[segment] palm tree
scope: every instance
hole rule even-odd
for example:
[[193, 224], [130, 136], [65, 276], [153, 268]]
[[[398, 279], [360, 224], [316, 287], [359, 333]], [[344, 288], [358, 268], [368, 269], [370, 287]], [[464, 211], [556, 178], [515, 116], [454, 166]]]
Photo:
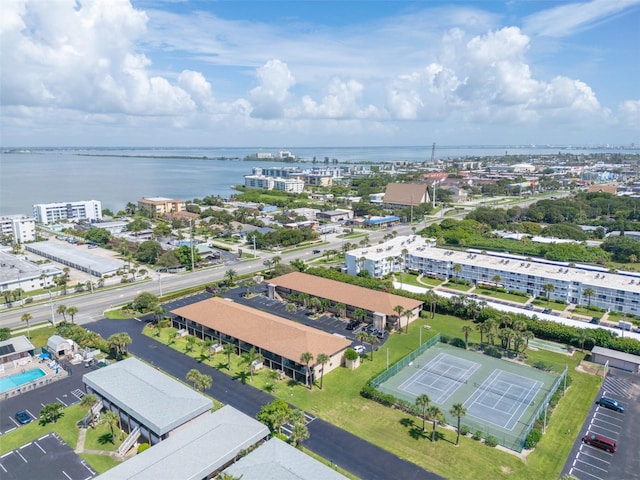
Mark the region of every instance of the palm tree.
[[460, 264], [456, 263], [454, 265], [453, 263], [452, 270], [454, 271], [454, 275], [457, 280], [459, 274], [462, 270], [462, 266]]
[[492, 277], [492, 281], [494, 282], [496, 288], [497, 288], [501, 281], [501, 276], [497, 274]]
[[26, 313], [21, 316], [21, 320], [22, 322], [26, 322], [27, 326], [27, 335], [30, 340], [30, 332], [29, 321], [33, 318], [31, 314], [30, 313]]
[[291, 433], [291, 439], [297, 447], [301, 442], [309, 437], [309, 432], [307, 426], [303, 423], [295, 423], [292, 428]]
[[588, 301], [588, 307], [590, 307], [591, 299], [591, 297], [595, 295], [596, 293], [594, 289], [589, 287], [587, 288], [585, 288], [583, 292], [583, 296], [587, 297]]
[[123, 332], [113, 334], [107, 339], [107, 343], [110, 349], [113, 350], [117, 358], [120, 359], [125, 352], [126, 354], [126, 347], [133, 341], [127, 332]]
[[229, 286], [233, 285], [234, 281], [237, 277], [237, 272], [233, 269], [227, 269], [229, 270], [225, 271], [224, 277], [226, 280]]
[[78, 313], [79, 309], [77, 307], [73, 306], [67, 308], [66, 313], [70, 315], [71, 321], [73, 324], [74, 322], [74, 316]]
[[450, 414], [457, 417], [457, 432], [456, 445], [459, 445], [460, 430], [461, 422], [461, 417], [466, 415], [467, 410], [462, 403], [455, 403], [450, 410]]
[[581, 347], [581, 351], [584, 351], [584, 345], [586, 341], [591, 340], [592, 340], [592, 337], [587, 333], [585, 329], [580, 329], [574, 338], [574, 341]]
[[468, 349], [468, 341], [469, 335], [473, 330], [473, 328], [471, 326], [467, 325], [463, 325], [462, 329], [461, 329], [464, 334], [465, 342], [465, 349]]
[[230, 370], [231, 366], [231, 355], [235, 353], [236, 352], [236, 348], [234, 344], [232, 343], [225, 343], [223, 347], [223, 353], [226, 354], [227, 358], [227, 369]]
[[529, 341], [535, 337], [532, 331], [527, 330], [522, 333], [525, 343], [525, 344], [522, 351], [526, 350], [526, 348], [528, 348]]
[[402, 317], [404, 317], [406, 319], [405, 328], [405, 333], [408, 334], [408, 330], [409, 322], [410, 319], [413, 315], [413, 311], [409, 309], [408, 309], [403, 312]]
[[437, 303], [438, 297], [436, 293], [432, 290], [429, 290], [426, 294], [427, 299], [430, 305], [430, 318], [433, 319], [435, 315], [435, 311]]
[[370, 344], [371, 348], [371, 361], [373, 361], [374, 345], [376, 342], [377, 344], [379, 340], [377, 336], [373, 334], [367, 334], [366, 342]]
[[66, 321], [66, 315], [67, 307], [63, 304], [59, 304], [56, 310], [56, 314], [64, 316], [63, 317], [63, 321]]
[[204, 374], [200, 372], [196, 369], [190, 369], [186, 376], [187, 381], [192, 382], [195, 389], [201, 392], [211, 387], [212, 382], [212, 377], [208, 375]]
[[361, 308], [356, 308], [353, 313], [353, 318], [360, 321], [363, 321], [367, 314], [365, 310]]
[[101, 414], [99, 422], [101, 424], [107, 424], [110, 430], [111, 436], [111, 441], [115, 446], [115, 429], [119, 424], [120, 419], [118, 414], [112, 410], [107, 410]]
[[256, 363], [262, 360], [262, 356], [253, 346], [249, 351], [242, 353], [242, 363], [246, 365], [249, 371], [250, 375], [251, 381], [253, 381], [253, 376], [255, 368], [255, 363]]
[[425, 427], [427, 415], [427, 410], [431, 402], [429, 396], [426, 394], [422, 394], [415, 398], [415, 402], [416, 406], [420, 409], [422, 421], [422, 431], [425, 432]]
[[481, 346], [481, 350], [483, 346], [483, 342], [484, 334], [488, 333], [490, 326], [485, 322], [481, 322], [483, 323], [479, 323], [476, 327], [476, 330], [480, 333], [481, 339], [480, 348]]
[[393, 311], [397, 314], [398, 320], [398, 330], [401, 331], [400, 319], [404, 312], [404, 307], [400, 305], [395, 305], [397, 306], [393, 307]]
[[329, 363], [330, 359], [329, 355], [322, 353], [320, 353], [317, 358], [317, 363], [321, 365], [321, 371], [320, 388], [322, 391], [323, 387], [323, 382], [324, 368], [327, 363]]
[[343, 303], [336, 303], [334, 306], [335, 309], [340, 317], [346, 317], [346, 305]]
[[554, 291], [555, 291], [555, 286], [551, 283], [545, 283], [543, 286], [543, 290], [546, 294], [547, 298], [547, 304], [549, 304], [550, 298], [550, 293]]
[[309, 369], [310, 371], [309, 364], [313, 361], [314, 357], [313, 354], [307, 351], [302, 353], [300, 359], [300, 363], [304, 364], [306, 366], [305, 371], [305, 385], [309, 387], [311, 390], [311, 386], [309, 383]]
[[292, 314], [296, 312], [297, 308], [295, 304], [291, 303], [287, 303], [285, 307], [285, 311], [290, 314]]
[[430, 405], [427, 410], [426, 414], [427, 418], [432, 421], [432, 426], [431, 441], [434, 442], [435, 440], [436, 426], [437, 422], [442, 419], [442, 412], [438, 406], [434, 405]]
[[364, 330], [360, 330], [357, 334], [356, 332], [356, 339], [359, 341], [363, 343], [367, 343], [368, 341], [369, 334]]

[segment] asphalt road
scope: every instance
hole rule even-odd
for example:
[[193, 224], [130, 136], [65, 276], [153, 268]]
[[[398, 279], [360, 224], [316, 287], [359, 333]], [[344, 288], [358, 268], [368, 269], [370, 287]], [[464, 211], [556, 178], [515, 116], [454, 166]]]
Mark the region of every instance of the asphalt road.
[[[206, 392], [221, 402], [229, 405], [254, 418], [261, 407], [274, 399], [270, 396], [253, 387], [216, 370], [153, 340], [141, 333], [145, 322], [133, 320], [108, 320], [104, 319], [85, 326], [106, 338], [114, 333], [125, 331], [133, 338], [129, 351], [144, 360], [157, 366], [170, 375], [183, 381], [188, 371], [195, 368], [213, 378], [212, 386]], [[310, 438], [304, 442], [305, 447], [363, 479], [374, 480], [386, 480], [393, 478], [412, 480], [425, 479], [434, 480], [440, 477], [398, 457], [348, 432], [318, 418], [314, 418], [308, 425]]]

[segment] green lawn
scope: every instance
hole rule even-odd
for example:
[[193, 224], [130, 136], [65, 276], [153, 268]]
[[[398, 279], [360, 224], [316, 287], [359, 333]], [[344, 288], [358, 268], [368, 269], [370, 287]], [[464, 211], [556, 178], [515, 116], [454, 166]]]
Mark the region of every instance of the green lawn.
[[444, 281], [440, 279], [432, 278], [424, 276], [420, 278], [420, 284], [425, 284], [421, 286], [437, 286], [442, 285]]
[[105, 472], [121, 463], [121, 462], [112, 457], [103, 455], [89, 454], [85, 453], [81, 453], [80, 457], [84, 459], [96, 472], [100, 474]]
[[471, 289], [471, 285], [465, 285], [448, 282], [442, 286], [446, 288], [463, 292], [467, 292]]
[[496, 291], [494, 290], [483, 288], [476, 288], [473, 293], [476, 293], [480, 295], [493, 297], [505, 300], [524, 304], [528, 301], [529, 297], [525, 297], [509, 293]]
[[396, 281], [401, 283], [418, 287], [427, 288], [427, 286], [422, 283], [418, 280], [418, 276], [406, 273], [397, 273], [395, 275]]
[[[557, 478], [601, 382], [600, 378], [573, 371], [579, 360], [578, 355], [568, 357], [548, 351], [528, 352], [528, 363], [543, 360], [561, 369], [568, 364], [573, 384], [548, 422], [547, 432], [536, 450], [529, 455], [525, 464], [518, 456], [496, 448], [490, 448], [469, 438], [462, 438], [459, 447], [455, 447], [455, 429], [439, 426], [440, 439], [433, 443], [420, 431], [421, 423], [420, 419], [362, 398], [358, 393], [364, 384], [385, 369], [387, 350], [390, 363], [396, 362], [418, 346], [421, 331], [423, 342], [437, 332], [462, 338], [462, 326], [470, 323], [451, 316], [438, 315], [426, 322], [433, 327], [429, 330], [422, 329], [425, 319], [414, 322], [409, 329], [409, 334], [392, 334], [386, 344], [374, 353], [374, 360], [364, 359], [360, 367], [353, 371], [340, 367], [325, 376], [323, 390], [319, 390], [319, 379], [312, 391], [300, 384], [284, 380], [274, 385], [269, 381], [265, 370], [257, 373], [252, 382], [238, 355], [231, 355], [231, 370], [227, 370], [227, 357], [220, 353], [207, 360], [204, 356], [201, 360], [241, 380], [268, 391], [275, 396], [281, 398], [393, 453], [447, 478], [466, 479], [504, 479]], [[179, 338], [172, 346], [184, 352], [187, 341]], [[470, 335], [469, 342], [480, 343], [479, 333], [474, 330]], [[167, 331], [162, 331], [158, 340], [168, 342]], [[200, 348], [189, 354], [200, 360]]]
[[575, 307], [572, 313], [585, 316], [592, 318], [592, 317], [596, 317], [601, 318], [604, 314], [604, 312], [597, 311], [593, 310], [590, 310], [585, 307], [584, 307], [579, 306]]
[[544, 308], [550, 308], [554, 310], [560, 311], [564, 311], [567, 307], [567, 305], [562, 303], [556, 302], [552, 300], [548, 302], [546, 299], [537, 299], [537, 298], [531, 302], [534, 305]]
[[125, 433], [116, 429], [115, 434], [116, 438], [114, 443], [112, 443], [112, 438], [109, 426], [105, 424], [98, 424], [93, 428], [86, 429], [87, 431], [84, 445], [86, 450], [99, 450], [115, 452], [126, 437]]

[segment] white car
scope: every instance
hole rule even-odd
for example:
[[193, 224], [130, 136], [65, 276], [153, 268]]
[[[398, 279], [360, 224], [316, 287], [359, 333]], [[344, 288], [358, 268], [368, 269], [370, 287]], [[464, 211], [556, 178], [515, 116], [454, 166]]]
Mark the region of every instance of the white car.
[[357, 345], [352, 348], [359, 354], [363, 354], [366, 350], [366, 348], [362, 345]]

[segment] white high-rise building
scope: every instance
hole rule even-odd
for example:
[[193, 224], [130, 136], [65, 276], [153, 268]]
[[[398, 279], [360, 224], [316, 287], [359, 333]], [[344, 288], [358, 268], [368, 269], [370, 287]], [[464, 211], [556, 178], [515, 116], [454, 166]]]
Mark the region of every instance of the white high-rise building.
[[45, 224], [51, 224], [61, 220], [70, 220], [72, 221], [85, 220], [92, 222], [98, 221], [102, 219], [102, 210], [100, 201], [92, 200], [87, 201], [64, 202], [41, 204], [33, 204], [34, 215], [37, 222]]
[[13, 242], [24, 243], [36, 240], [35, 218], [21, 215], [12, 215], [0, 217], [0, 235], [5, 236], [10, 236]]

